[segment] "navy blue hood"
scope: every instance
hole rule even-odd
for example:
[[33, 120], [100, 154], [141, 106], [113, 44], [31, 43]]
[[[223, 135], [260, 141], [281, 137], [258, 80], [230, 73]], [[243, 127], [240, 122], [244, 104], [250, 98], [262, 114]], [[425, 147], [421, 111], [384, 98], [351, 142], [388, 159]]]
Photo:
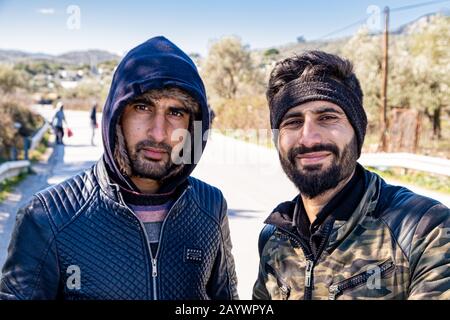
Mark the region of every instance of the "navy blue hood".
[[[201, 111], [202, 129], [202, 138], [210, 126], [210, 115], [204, 85], [195, 65], [188, 55], [164, 37], [154, 37], [131, 50], [123, 59], [118, 66], [113, 78], [111, 86], [103, 111], [102, 128], [103, 142], [105, 150], [104, 159], [109, 172], [113, 179], [123, 187], [137, 191], [130, 179], [121, 173], [114, 158], [114, 148], [116, 141], [116, 124], [125, 107], [129, 101], [149, 90], [171, 87], [176, 87], [187, 92], [198, 102]], [[181, 172], [171, 180], [164, 182], [158, 193], [170, 192], [180, 184], [184, 182], [194, 169], [196, 165], [193, 161], [192, 164], [185, 164]], [[201, 153], [206, 145], [206, 138], [202, 143]]]

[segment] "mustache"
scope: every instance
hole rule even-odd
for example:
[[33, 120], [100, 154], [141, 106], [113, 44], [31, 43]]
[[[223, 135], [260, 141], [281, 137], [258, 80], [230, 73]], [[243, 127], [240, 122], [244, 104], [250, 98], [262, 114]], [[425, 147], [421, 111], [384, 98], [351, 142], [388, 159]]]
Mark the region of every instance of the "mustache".
[[296, 157], [299, 155], [305, 154], [313, 152], [327, 151], [332, 153], [337, 157], [339, 157], [339, 150], [337, 146], [333, 144], [318, 144], [311, 147], [302, 146], [296, 147], [292, 149], [288, 152], [288, 158], [291, 162], [292, 164], [295, 160], [295, 156]]
[[161, 149], [167, 152], [167, 153], [171, 153], [172, 149], [173, 148], [169, 145], [164, 143], [158, 143], [154, 141], [150, 140], [145, 140], [138, 142], [135, 147], [136, 152], [138, 152], [146, 148], [152, 148]]

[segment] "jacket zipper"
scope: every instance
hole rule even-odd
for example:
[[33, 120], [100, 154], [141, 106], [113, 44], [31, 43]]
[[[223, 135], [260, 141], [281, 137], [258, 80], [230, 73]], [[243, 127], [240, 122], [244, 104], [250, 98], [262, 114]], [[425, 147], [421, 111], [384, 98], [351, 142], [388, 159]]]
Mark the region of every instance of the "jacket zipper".
[[[350, 278], [342, 281], [336, 284], [331, 285], [329, 288], [329, 300], [336, 300], [336, 297], [344, 292], [344, 291], [355, 288], [366, 282], [373, 274], [366, 271]], [[380, 270], [380, 277], [386, 275], [387, 272], [392, 270], [395, 266], [392, 260], [390, 260], [383, 263], [379, 266]]]
[[[333, 222], [329, 222], [323, 227], [325, 231], [325, 235], [318, 249], [317, 257], [315, 257], [313, 261], [309, 261], [309, 272], [307, 268], [305, 274], [305, 281], [308, 277], [309, 279], [309, 283], [308, 281], [309, 286], [305, 286], [305, 300], [312, 300], [313, 282], [313, 276], [314, 278], [313, 270], [316, 264], [319, 260], [324, 250], [326, 244], [330, 235], [331, 230], [334, 223], [334, 220]], [[310, 247], [312, 247], [311, 243], [311, 239], [310, 242]]]
[[153, 294], [153, 300], [158, 300], [157, 293], [157, 284], [156, 279], [158, 275], [157, 263], [157, 259], [160, 248], [163, 231], [165, 224], [172, 210], [179, 201], [184, 195], [189, 187], [189, 186], [185, 189], [178, 199], [174, 203], [168, 213], [162, 225], [159, 239], [158, 248], [154, 258], [150, 247], [149, 242], [148, 236], [143, 223], [128, 206], [125, 202], [120, 192], [120, 187], [116, 184], [111, 184], [117, 188], [117, 193], [122, 204], [138, 221], [140, 225], [141, 229], [141, 235], [143, 232], [145, 239], [146, 243], [147, 251], [150, 256], [152, 267], [152, 272]]
[[329, 228], [330, 224], [325, 227], [327, 228], [326, 233], [327, 233], [322, 242], [319, 248], [318, 254], [315, 259], [312, 253], [301, 241], [296, 235], [283, 228], [279, 227], [278, 228], [286, 233], [286, 237], [298, 244], [303, 251], [306, 259], [305, 276], [305, 283], [304, 300], [312, 300], [313, 282], [313, 270], [323, 251], [325, 245], [329, 237], [330, 232]]
[[311, 287], [312, 274], [312, 270], [314, 266], [314, 262], [312, 260], [308, 260], [306, 261], [305, 278], [305, 287]]
[[168, 219], [170, 215], [173, 210], [172, 210], [184, 195], [190, 187], [191, 186], [187, 186], [187, 187], [182, 193], [172, 206], [167, 215], [161, 227], [160, 235], [159, 240], [157, 251], [154, 259], [152, 259], [152, 274], [153, 280], [154, 296], [154, 300], [157, 300], [156, 279], [158, 275], [157, 266], [157, 257], [158, 259], [160, 249], [162, 245], [162, 239], [164, 228]]
[[277, 227], [281, 230], [286, 234], [280, 233], [283, 237], [284, 237], [292, 241], [298, 245], [302, 250], [304, 254], [306, 259], [305, 278], [305, 292], [304, 299], [306, 300], [310, 299], [309, 297], [310, 295], [306, 293], [309, 291], [312, 286], [312, 273], [314, 265], [313, 256], [313, 255], [309, 249], [302, 242], [296, 235], [285, 229], [280, 227]]

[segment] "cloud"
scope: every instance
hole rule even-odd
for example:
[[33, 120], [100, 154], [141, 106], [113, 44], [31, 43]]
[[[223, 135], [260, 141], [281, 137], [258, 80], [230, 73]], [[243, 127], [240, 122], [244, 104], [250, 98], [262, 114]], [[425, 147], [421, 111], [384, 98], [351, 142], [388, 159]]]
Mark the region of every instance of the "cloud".
[[37, 10], [38, 13], [46, 15], [53, 15], [55, 13], [55, 9], [53, 8], [41, 8]]

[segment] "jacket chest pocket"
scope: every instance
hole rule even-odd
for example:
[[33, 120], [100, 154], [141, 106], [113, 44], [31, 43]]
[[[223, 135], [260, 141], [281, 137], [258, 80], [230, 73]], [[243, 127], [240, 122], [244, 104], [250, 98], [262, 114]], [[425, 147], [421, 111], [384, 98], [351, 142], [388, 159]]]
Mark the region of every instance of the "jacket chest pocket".
[[[329, 290], [329, 300], [335, 300], [340, 296], [351, 291], [366, 285], [368, 290], [383, 290], [381, 280], [385, 278], [395, 270], [395, 265], [391, 259], [390, 259], [380, 264], [376, 264], [368, 266], [367, 270], [349, 278], [339, 282], [330, 285]], [[356, 295], [354, 298], [358, 298]]]

